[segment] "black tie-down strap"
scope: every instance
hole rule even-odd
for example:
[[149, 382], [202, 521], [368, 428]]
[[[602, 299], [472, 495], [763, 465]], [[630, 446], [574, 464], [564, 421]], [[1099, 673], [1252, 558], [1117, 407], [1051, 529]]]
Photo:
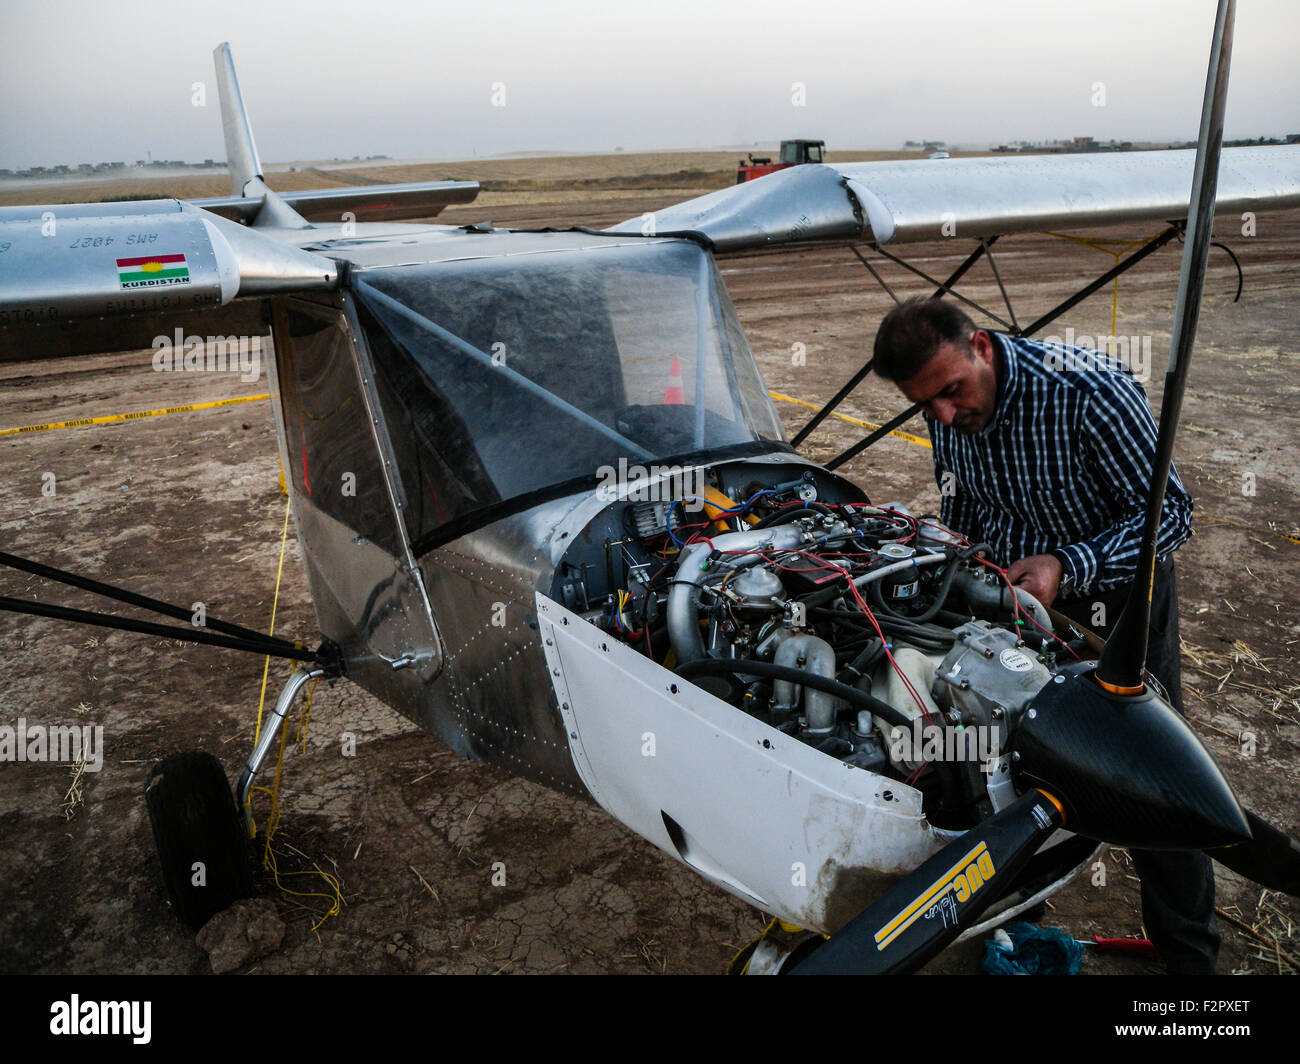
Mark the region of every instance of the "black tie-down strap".
[[[0, 596], [0, 610], [115, 629], [301, 661], [316, 662], [330, 669], [338, 665], [338, 649], [327, 640], [313, 652], [303, 644], [265, 634], [208, 616], [203, 625], [175, 626], [60, 606], [42, 602]], [[0, 564], [44, 578], [79, 588], [100, 596], [181, 620], [191, 621], [190, 610], [99, 581], [0, 551]]]

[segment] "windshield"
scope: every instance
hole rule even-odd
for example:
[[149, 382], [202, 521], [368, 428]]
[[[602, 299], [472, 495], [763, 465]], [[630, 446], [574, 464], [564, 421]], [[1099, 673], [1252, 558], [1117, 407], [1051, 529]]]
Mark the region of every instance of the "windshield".
[[688, 456], [763, 440], [784, 442], [783, 433], [712, 259], [693, 243], [671, 241], [505, 256], [373, 270], [353, 276], [376, 367], [379, 390], [408, 496], [419, 497], [408, 511], [413, 539], [473, 511], [583, 477], [595, 477], [622, 458], [632, 463]]

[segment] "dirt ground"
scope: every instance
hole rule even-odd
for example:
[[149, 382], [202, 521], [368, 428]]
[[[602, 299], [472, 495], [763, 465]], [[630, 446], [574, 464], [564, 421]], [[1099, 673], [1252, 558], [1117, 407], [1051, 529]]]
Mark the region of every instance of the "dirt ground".
[[[289, 927], [282, 947], [250, 967], [258, 972], [533, 972], [714, 973], [766, 924], [764, 915], [713, 887], [594, 808], [459, 758], [360, 689], [344, 682], [316, 690], [305, 738], [285, 755], [277, 849], [281, 873], [321, 867], [339, 881], [341, 911], [314, 928], [330, 905], [318, 876], [281, 878], [297, 895], [268, 889]], [[192, 747], [215, 752], [233, 777], [250, 749], [264, 662], [250, 655], [0, 613], [0, 721], [103, 725], [105, 760], [70, 803], [68, 765], [0, 763], [0, 970], [36, 973], [206, 973], [208, 959], [165, 903], [141, 790], [153, 758]], [[1249, 808], [1300, 836], [1300, 686], [1290, 668], [1300, 636], [1300, 465], [1296, 458], [1300, 312], [1300, 211], [1259, 216], [1255, 236], [1242, 236], [1239, 218], [1220, 218], [1218, 235], [1238, 253], [1246, 279], [1239, 303], [1229, 256], [1213, 252], [1176, 463], [1197, 504], [1196, 535], [1178, 555], [1188, 714]], [[0, 543], [10, 550], [264, 630], [270, 625], [285, 510], [269, 403], [258, 400], [181, 414], [0, 437]], [[771, 390], [820, 405], [868, 354], [876, 324], [892, 303], [854, 256], [841, 248], [731, 257], [719, 263]], [[602, 226], [728, 183], [731, 153], [698, 156], [616, 157], [619, 168], [531, 159], [456, 165], [390, 177], [476, 176], [486, 183], [479, 203], [447, 211], [438, 221]], [[263, 394], [267, 383], [219, 374], [155, 374], [147, 352], [0, 365], [0, 429]], [[1020, 323], [1030, 320], [1113, 263], [1111, 253], [1042, 235], [1003, 240], [995, 258]], [[1105, 884], [1081, 877], [1051, 900], [1047, 918], [1082, 938], [1141, 935], [1138, 885], [1123, 851], [1107, 851]], [[1120, 280], [1117, 334], [1150, 338], [1151, 397], [1157, 405], [1176, 292], [1179, 247], [1168, 246]], [[927, 448], [889, 437], [844, 469], [878, 501], [899, 500], [921, 513], [939, 507]], [[1300, 957], [1300, 901], [1271, 895], [1219, 866], [1218, 905]], [[297, 545], [290, 533], [273, 628], [310, 642], [316, 628]], [[1282, 971], [1283, 957], [1224, 923], [1221, 973]], [[1112, 292], [1107, 287], [1038, 335], [1111, 334]], [[876, 424], [903, 407], [890, 385], [870, 379], [840, 412]], [[0, 570], [0, 592], [97, 609], [92, 596]], [[903, 255], [932, 276], [946, 276], [969, 246], [915, 245]], [[861, 436], [858, 427], [837, 419], [811, 437], [805, 452], [825, 460]], [[992, 271], [981, 262], [962, 288], [969, 297], [1006, 316]], [[928, 972], [977, 972], [981, 945], [954, 946], [926, 967]], [[929, 283], [874, 255], [871, 261], [900, 296], [929, 291]], [[1085, 973], [1154, 972], [1149, 962], [1089, 954]], [[776, 404], [792, 433], [812, 411], [784, 399]], [[1155, 233], [1159, 227], [1141, 226], [1096, 235], [1125, 242]], [[385, 180], [380, 168], [337, 174], [337, 181]], [[356, 757], [337, 756], [341, 733], [357, 735]], [[271, 665], [267, 698], [273, 698], [289, 668]], [[280, 174], [273, 183], [288, 188], [305, 174]], [[495, 864], [504, 864], [505, 885], [492, 885]]]

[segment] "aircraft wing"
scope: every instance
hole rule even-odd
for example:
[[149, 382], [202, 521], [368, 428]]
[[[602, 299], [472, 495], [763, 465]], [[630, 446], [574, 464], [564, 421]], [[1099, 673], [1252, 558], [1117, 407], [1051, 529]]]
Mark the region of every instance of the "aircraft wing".
[[472, 202], [480, 189], [473, 181], [443, 181], [349, 187], [278, 193], [267, 187], [228, 44], [220, 44], [214, 54], [233, 195], [187, 202], [173, 199], [0, 208], [0, 361], [148, 347], [156, 335], [169, 334], [175, 324], [202, 332], [261, 334], [267, 329], [256, 297], [333, 289], [340, 283], [333, 260], [293, 246], [317, 222], [321, 239], [334, 235], [341, 226], [429, 217], [449, 204]]
[[[1190, 200], [1195, 151], [1159, 151], [800, 165], [623, 222], [609, 230], [618, 233], [690, 234], [706, 239], [717, 252], [741, 251], [807, 241], [852, 238], [874, 239], [878, 244], [933, 240], [945, 237], [980, 238], [1019, 232], [1095, 227], [1125, 222], [1185, 218]], [[1300, 146], [1230, 148], [1223, 150], [1216, 208], [1221, 214], [1300, 207]]]
[[[186, 325], [241, 298], [299, 291], [328, 290], [338, 286], [337, 266], [332, 260], [282, 243], [270, 236], [174, 199], [104, 203], [0, 208], [0, 361], [149, 345], [161, 322], [184, 312]], [[244, 331], [266, 331], [255, 324]]]

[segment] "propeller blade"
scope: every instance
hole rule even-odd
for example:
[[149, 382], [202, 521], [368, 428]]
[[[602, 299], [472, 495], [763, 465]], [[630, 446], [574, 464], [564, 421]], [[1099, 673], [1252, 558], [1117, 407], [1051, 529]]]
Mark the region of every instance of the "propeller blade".
[[1300, 843], [1248, 810], [1245, 814], [1253, 837], [1251, 841], [1207, 850], [1209, 856], [1232, 870], [1269, 889], [1300, 897]]
[[1103, 689], [1089, 669], [1057, 676], [1032, 699], [1011, 740], [1013, 773], [1018, 791], [1040, 787], [1060, 799], [1071, 831], [1100, 841], [1152, 850], [1198, 850], [1246, 842], [1251, 831], [1232, 788], [1217, 763], [1189, 725], [1150, 685], [1137, 695], [1122, 696]]
[[919, 968], [977, 920], [1015, 881], [1019, 871], [1063, 820], [1060, 804], [1043, 791], [1033, 790], [947, 845], [791, 969], [790, 974], [908, 974]]

